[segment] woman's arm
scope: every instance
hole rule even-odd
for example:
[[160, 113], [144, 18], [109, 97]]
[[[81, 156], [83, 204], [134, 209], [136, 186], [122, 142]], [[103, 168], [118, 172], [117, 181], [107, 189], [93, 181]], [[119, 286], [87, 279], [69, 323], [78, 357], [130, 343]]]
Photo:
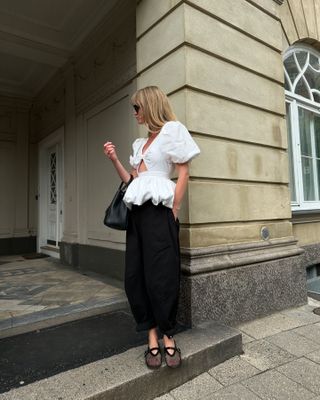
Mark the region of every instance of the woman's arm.
[[[122, 181], [126, 183], [130, 180], [130, 173], [125, 169], [120, 161], [117, 156], [115, 145], [111, 142], [106, 142], [104, 145], [104, 152], [107, 157], [111, 160], [118, 174]], [[132, 169], [131, 173], [135, 178], [136, 176], [136, 171]]]
[[189, 165], [188, 163], [185, 163], [181, 164], [176, 164], [176, 168], [178, 173], [178, 177], [176, 185], [174, 198], [173, 209], [173, 213], [176, 219], [178, 217], [178, 213], [180, 209], [181, 203], [185, 193], [187, 187], [189, 175]]

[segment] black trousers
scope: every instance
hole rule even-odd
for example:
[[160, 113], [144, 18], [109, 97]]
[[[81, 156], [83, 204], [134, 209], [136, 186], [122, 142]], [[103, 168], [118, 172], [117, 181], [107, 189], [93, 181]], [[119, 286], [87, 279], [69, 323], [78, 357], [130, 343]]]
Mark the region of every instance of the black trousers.
[[150, 200], [140, 206], [134, 206], [129, 214], [129, 219], [126, 237], [126, 257], [125, 280], [125, 289], [132, 312], [137, 324], [137, 331], [148, 330], [155, 327], [159, 328], [160, 332], [169, 336], [175, 333], [180, 283], [180, 258], [179, 235], [179, 223], [175, 220], [172, 210], [162, 205], [155, 206]]

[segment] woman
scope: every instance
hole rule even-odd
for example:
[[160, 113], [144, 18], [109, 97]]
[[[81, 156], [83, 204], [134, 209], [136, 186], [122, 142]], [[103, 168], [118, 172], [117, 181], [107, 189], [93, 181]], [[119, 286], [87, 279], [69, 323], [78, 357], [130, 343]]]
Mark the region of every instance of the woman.
[[[132, 96], [131, 100], [137, 122], [145, 125], [148, 131], [148, 137], [136, 139], [133, 145], [133, 154], [130, 158], [130, 163], [133, 168], [130, 174], [119, 161], [114, 144], [108, 141], [104, 146], [104, 152], [112, 162], [122, 180], [128, 182], [134, 177], [125, 194], [124, 201], [130, 210], [126, 239], [125, 288], [132, 312], [137, 324], [137, 331], [148, 330], [149, 342], [145, 357], [148, 368], [159, 368], [163, 360], [159, 346], [157, 328], [163, 335], [164, 353], [166, 362], [169, 367], [176, 368], [181, 364], [181, 351], [177, 348], [173, 335], [175, 331], [180, 281], [180, 260], [178, 212], [188, 184], [188, 162], [201, 152], [185, 127], [177, 121], [166, 95], [157, 86], [150, 86], [139, 90]], [[169, 177], [176, 168], [178, 177], [176, 184]]]

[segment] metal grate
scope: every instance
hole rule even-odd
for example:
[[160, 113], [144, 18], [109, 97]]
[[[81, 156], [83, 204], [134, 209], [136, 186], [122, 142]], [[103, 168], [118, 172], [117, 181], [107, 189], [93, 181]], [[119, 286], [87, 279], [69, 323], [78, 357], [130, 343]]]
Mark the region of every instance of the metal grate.
[[56, 179], [56, 154], [55, 152], [50, 154], [50, 204], [55, 205], [57, 201]]

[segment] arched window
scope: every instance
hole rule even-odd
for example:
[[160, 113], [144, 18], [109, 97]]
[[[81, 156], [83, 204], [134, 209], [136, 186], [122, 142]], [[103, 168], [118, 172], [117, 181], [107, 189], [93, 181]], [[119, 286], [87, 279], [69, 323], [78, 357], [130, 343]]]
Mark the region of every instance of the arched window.
[[305, 210], [320, 209], [320, 54], [311, 48], [306, 46], [294, 46], [287, 51], [284, 58], [285, 82], [286, 104], [290, 172], [290, 183], [292, 207], [293, 210]]

